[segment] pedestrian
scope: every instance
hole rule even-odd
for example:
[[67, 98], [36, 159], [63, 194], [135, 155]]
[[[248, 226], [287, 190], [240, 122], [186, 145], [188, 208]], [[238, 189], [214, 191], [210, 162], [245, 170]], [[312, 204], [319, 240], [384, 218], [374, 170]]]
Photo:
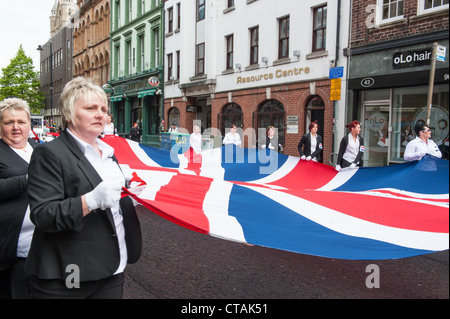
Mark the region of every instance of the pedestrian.
[[179, 131], [176, 125], [176, 123], [172, 123], [172, 124], [168, 131], [170, 133], [178, 133]]
[[29, 165], [28, 186], [32, 221], [36, 226], [25, 270], [31, 274], [31, 294], [33, 298], [103, 298], [114, 299], [122, 297], [124, 278], [123, 272], [127, 263], [134, 263], [139, 259], [141, 251], [141, 236], [140, 227], [132, 200], [127, 196], [121, 198], [121, 191], [129, 177], [125, 177], [114, 155], [114, 149], [96, 137], [104, 130], [108, 109], [108, 101], [105, 92], [90, 80], [78, 77], [65, 84], [60, 100], [64, 129], [60, 137], [35, 149]]
[[130, 139], [137, 142], [140, 142], [140, 130], [137, 122], [136, 121], [130, 130]]
[[29, 250], [34, 227], [30, 219], [29, 201], [27, 193], [27, 179], [28, 167], [33, 149], [38, 145], [35, 140], [28, 137], [31, 130], [31, 119], [29, 106], [26, 101], [16, 98], [9, 98], [0, 102], [0, 225], [0, 299], [29, 299], [29, 275], [24, 272], [25, 261]]
[[354, 120], [346, 125], [346, 128], [351, 132], [342, 138], [339, 149], [336, 166], [336, 170], [339, 171], [343, 168], [349, 167], [354, 168], [363, 166], [364, 144], [363, 138], [359, 135], [361, 131], [361, 126], [358, 121]]
[[232, 144], [238, 146], [242, 145], [241, 144], [241, 142], [240, 135], [236, 132], [237, 130], [237, 128], [235, 124], [233, 123], [230, 127], [230, 132], [226, 133], [225, 138], [224, 136], [223, 144], [226, 145]]
[[421, 160], [427, 153], [438, 158], [442, 158], [442, 154], [440, 150], [434, 141], [430, 139], [432, 133], [429, 127], [422, 123], [418, 123], [415, 127], [415, 131], [416, 137], [411, 141], [407, 145], [404, 154], [404, 159], [407, 161]]
[[277, 142], [276, 134], [276, 130], [274, 126], [268, 126], [266, 130], [266, 134], [265, 143], [264, 142], [261, 146], [261, 148], [275, 150], [275, 146], [278, 144], [278, 149], [277, 147], [278, 152], [282, 152], [282, 148], [281, 144], [278, 143]]
[[107, 121], [104, 128], [102, 135], [102, 136], [109, 135], [115, 135], [116, 132], [115, 129], [112, 116], [113, 115], [109, 114], [107, 116]]
[[319, 128], [319, 124], [316, 122], [311, 122], [309, 126], [309, 133], [305, 134], [301, 139], [298, 145], [298, 149], [301, 159], [309, 161], [310, 160], [317, 161], [321, 161], [321, 153], [323, 149], [322, 138], [317, 132]]
[[197, 125], [196, 124], [193, 128], [193, 132], [190, 136], [189, 142], [190, 146], [196, 153], [200, 153], [202, 149], [202, 136], [200, 132], [200, 127]]

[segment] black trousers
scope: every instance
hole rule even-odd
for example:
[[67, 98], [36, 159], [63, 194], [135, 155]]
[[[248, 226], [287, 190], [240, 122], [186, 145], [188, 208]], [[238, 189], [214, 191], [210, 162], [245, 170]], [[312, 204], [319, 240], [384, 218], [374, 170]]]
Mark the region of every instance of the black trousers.
[[122, 273], [104, 279], [96, 281], [81, 282], [79, 288], [67, 288], [65, 280], [54, 279], [40, 279], [32, 275], [30, 282], [31, 290], [31, 297], [34, 299], [122, 299], [124, 279], [124, 274]]

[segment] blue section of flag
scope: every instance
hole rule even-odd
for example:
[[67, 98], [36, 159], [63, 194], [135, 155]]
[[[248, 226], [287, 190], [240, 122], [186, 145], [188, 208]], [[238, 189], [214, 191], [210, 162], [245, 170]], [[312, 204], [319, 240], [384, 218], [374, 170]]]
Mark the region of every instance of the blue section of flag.
[[393, 188], [399, 190], [422, 194], [442, 194], [449, 193], [449, 185], [448, 181], [449, 173], [449, 165], [448, 161], [437, 158], [433, 156], [427, 155], [418, 162], [416, 161], [402, 164], [383, 167], [379, 167], [359, 169], [354, 176], [334, 191], [361, 191], [388, 188]]
[[234, 185], [229, 202], [229, 215], [236, 217], [243, 229], [247, 242], [252, 244], [318, 256], [342, 259], [362, 260], [393, 259], [425, 254], [432, 251], [408, 248], [372, 239], [345, 235], [327, 228], [302, 216], [267, 197], [245, 187]]

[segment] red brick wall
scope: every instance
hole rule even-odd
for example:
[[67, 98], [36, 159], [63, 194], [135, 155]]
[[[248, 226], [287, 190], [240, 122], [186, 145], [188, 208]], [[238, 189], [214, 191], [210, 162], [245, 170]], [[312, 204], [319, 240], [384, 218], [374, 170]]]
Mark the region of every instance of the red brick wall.
[[[293, 115], [297, 115], [299, 121], [298, 126], [299, 130], [298, 134], [285, 134], [284, 154], [298, 156], [297, 146], [301, 138], [305, 133], [305, 108], [311, 97], [310, 90], [310, 82], [300, 83], [289, 84], [271, 87], [271, 99], [275, 99], [282, 103], [286, 112], [286, 116]], [[258, 110], [259, 105], [267, 100], [266, 91], [266, 87], [261, 88], [254, 88], [232, 92], [232, 102], [236, 103], [242, 108], [243, 114], [244, 131], [248, 128], [252, 128], [253, 122], [253, 112]], [[324, 117], [324, 123], [319, 123], [324, 129], [323, 143], [324, 147], [323, 155], [324, 163], [328, 165], [328, 158], [332, 149], [332, 129], [333, 103], [329, 100], [330, 88], [330, 80], [315, 81], [316, 89], [316, 94], [322, 98], [325, 104]], [[223, 107], [229, 102], [228, 97], [228, 93], [216, 93], [213, 99], [211, 99], [211, 117], [212, 127], [216, 128], [220, 128], [217, 122], [217, 114], [221, 113]], [[174, 107], [178, 107], [180, 114], [180, 126], [192, 131], [192, 122], [195, 118], [195, 113], [186, 113], [186, 105], [193, 105], [196, 103], [185, 102], [180, 99], [174, 99]], [[165, 119], [168, 119], [168, 112], [171, 107], [171, 100], [165, 100]], [[251, 147], [248, 142], [247, 138], [244, 139], [244, 147]], [[166, 121], [166, 130], [170, 124]]]
[[370, 28], [367, 23], [374, 22], [370, 20], [375, 14], [371, 12], [366, 12], [366, 8], [377, 4], [377, 0], [353, 0], [351, 43], [352, 47], [401, 38], [445, 30], [449, 28], [449, 11], [447, 10], [417, 16], [417, 12], [418, 0], [404, 0], [404, 18], [399, 21], [377, 27]]

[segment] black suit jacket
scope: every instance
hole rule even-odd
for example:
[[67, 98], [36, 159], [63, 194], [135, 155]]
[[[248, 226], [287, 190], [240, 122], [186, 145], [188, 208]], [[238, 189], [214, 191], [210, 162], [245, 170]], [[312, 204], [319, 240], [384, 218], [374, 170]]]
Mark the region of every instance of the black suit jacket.
[[[4, 141], [0, 139], [0, 264], [13, 264], [16, 259], [17, 248], [18, 240], [24, 217], [29, 203], [26, 191], [27, 187], [27, 183], [28, 163], [9, 147]], [[29, 139], [28, 141], [33, 148], [37, 145], [34, 140]]]
[[[60, 137], [36, 149], [32, 157], [29, 167], [28, 193], [30, 198], [31, 218], [36, 227], [26, 265], [26, 271], [42, 279], [65, 279], [70, 273], [65, 270], [67, 266], [73, 264], [78, 266], [80, 270], [80, 281], [90, 281], [106, 278], [114, 274], [118, 267], [120, 259], [119, 247], [113, 217], [110, 209], [104, 210], [94, 210], [83, 218], [81, 196], [93, 190], [102, 180], [96, 171], [81, 151], [75, 140], [67, 131], [63, 131]], [[142, 247], [140, 226], [130, 197], [125, 197], [120, 201], [124, 222], [128, 255], [128, 263], [134, 263], [139, 259]]]
[[[348, 134], [341, 139], [336, 165], [340, 165], [342, 168], [350, 166], [348, 164], [348, 162], [344, 164], [344, 160], [346, 162], [343, 158], [343, 156], [346, 150], [348, 143]], [[358, 135], [357, 137], [360, 143], [360, 149], [357, 156], [354, 161], [353, 163], [357, 164], [358, 166], [363, 167], [364, 144], [364, 139], [360, 136]]]
[[[305, 155], [306, 157], [311, 156], [311, 159], [315, 157], [317, 161], [321, 161], [321, 153], [323, 148], [322, 144], [322, 140], [321, 136], [317, 134], [317, 139], [316, 137], [317, 142], [316, 149], [311, 155], [311, 135], [312, 134], [308, 133], [304, 135], [303, 136], [298, 145], [298, 149], [300, 156], [301, 156]], [[304, 149], [302, 149], [303, 144], [304, 145]]]

